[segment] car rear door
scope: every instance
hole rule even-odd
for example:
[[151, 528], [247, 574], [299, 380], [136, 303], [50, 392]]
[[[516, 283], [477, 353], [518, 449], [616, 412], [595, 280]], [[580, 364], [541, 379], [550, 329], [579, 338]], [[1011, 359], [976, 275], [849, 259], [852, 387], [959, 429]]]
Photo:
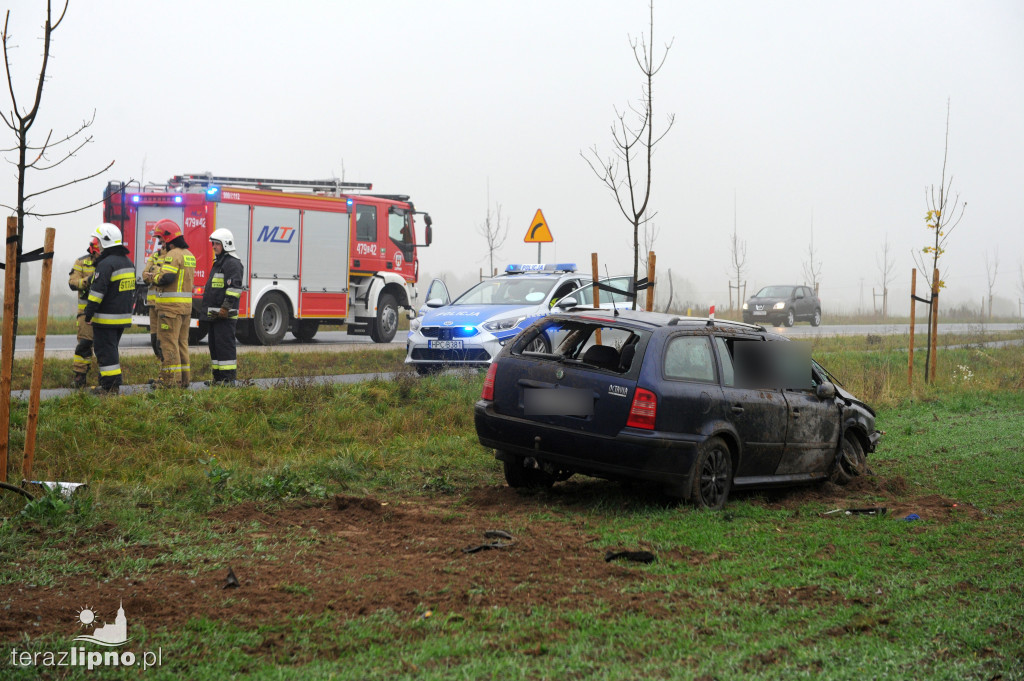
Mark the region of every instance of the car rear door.
[[759, 337], [743, 340], [731, 337], [715, 336], [715, 346], [722, 369], [722, 411], [718, 416], [733, 425], [742, 442], [742, 452], [734, 478], [760, 477], [773, 475], [783, 455], [788, 423], [787, 403], [781, 390], [771, 386], [769, 381], [758, 383], [748, 379], [738, 380], [734, 359], [737, 345], [744, 343], [764, 343]]
[[702, 433], [704, 424], [715, 416], [721, 407], [723, 396], [710, 337], [706, 334], [679, 333], [667, 338], [661, 364], [664, 381], [659, 385], [656, 430], [698, 435]]

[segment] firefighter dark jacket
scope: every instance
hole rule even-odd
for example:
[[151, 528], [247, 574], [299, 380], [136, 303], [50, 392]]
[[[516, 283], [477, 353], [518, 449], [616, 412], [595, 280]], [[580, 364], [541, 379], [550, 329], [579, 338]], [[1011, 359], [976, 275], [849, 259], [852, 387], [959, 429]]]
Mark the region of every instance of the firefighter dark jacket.
[[69, 286], [72, 291], [76, 291], [78, 295], [78, 307], [77, 314], [82, 315], [86, 306], [90, 284], [95, 269], [94, 262], [94, 257], [88, 253], [79, 258], [75, 261], [72, 269], [69, 273]]
[[185, 314], [190, 315], [192, 310], [192, 291], [196, 259], [189, 249], [176, 246], [172, 242], [171, 247], [163, 258], [160, 273], [155, 280], [153, 288], [155, 292], [155, 305], [159, 313]]
[[221, 309], [228, 310], [228, 318], [238, 318], [239, 301], [243, 286], [244, 267], [239, 259], [233, 255], [225, 251], [216, 258], [210, 272], [210, 276], [205, 287], [202, 301], [202, 305], [207, 317], [216, 316]]
[[112, 246], [104, 250], [95, 262], [95, 269], [84, 312], [87, 321], [107, 327], [131, 327], [134, 302], [136, 276], [134, 266], [127, 256], [128, 250], [122, 246]]

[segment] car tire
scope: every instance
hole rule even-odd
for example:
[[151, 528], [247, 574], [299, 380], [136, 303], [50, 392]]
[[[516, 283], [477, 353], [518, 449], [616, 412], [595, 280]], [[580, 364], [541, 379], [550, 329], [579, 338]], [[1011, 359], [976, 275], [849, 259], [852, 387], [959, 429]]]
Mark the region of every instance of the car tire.
[[814, 327], [818, 327], [821, 322], [821, 313], [820, 309], [815, 309], [814, 314], [811, 321], [811, 325]]
[[551, 347], [550, 342], [544, 334], [540, 334], [529, 343], [523, 350], [525, 352], [535, 352], [549, 354], [551, 353]]
[[377, 343], [390, 343], [396, 334], [398, 326], [398, 307], [395, 298], [390, 294], [382, 294], [378, 301], [376, 319], [370, 325], [370, 335], [372, 340]]
[[795, 315], [791, 307], [787, 312], [786, 316], [783, 320], [783, 325], [787, 327], [792, 327], [795, 322]]
[[316, 320], [298, 320], [292, 333], [300, 342], [309, 342], [314, 338], [319, 328], [320, 322]]
[[258, 343], [265, 346], [279, 345], [291, 325], [290, 314], [287, 302], [281, 293], [272, 291], [262, 298], [256, 308], [252, 323], [252, 334]]
[[867, 463], [863, 448], [859, 440], [853, 433], [847, 432], [842, 440], [838, 454], [829, 475], [829, 480], [835, 484], [845, 485], [851, 482], [854, 478], [864, 474], [867, 469]]
[[525, 457], [516, 456], [509, 460], [503, 461], [505, 479], [509, 487], [517, 489], [547, 489], [553, 487], [556, 477], [539, 468], [527, 467]]
[[726, 502], [732, 485], [732, 463], [730, 449], [720, 437], [711, 437], [699, 446], [692, 474], [690, 501], [697, 509], [721, 510]]

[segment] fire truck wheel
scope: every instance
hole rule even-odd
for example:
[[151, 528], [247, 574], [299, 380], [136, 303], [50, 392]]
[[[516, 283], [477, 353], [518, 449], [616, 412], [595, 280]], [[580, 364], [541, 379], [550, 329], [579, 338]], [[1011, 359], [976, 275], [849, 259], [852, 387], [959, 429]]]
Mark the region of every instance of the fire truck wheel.
[[372, 340], [377, 343], [390, 343], [396, 334], [398, 325], [398, 307], [395, 298], [390, 294], [383, 294], [379, 299], [376, 321], [371, 325], [370, 332]]
[[288, 305], [283, 296], [277, 292], [270, 292], [261, 299], [255, 310], [252, 329], [257, 341], [262, 345], [266, 346], [275, 345], [281, 342], [290, 325], [290, 315]]
[[198, 327], [189, 329], [188, 341], [190, 345], [196, 345], [206, 337], [208, 333], [208, 324], [204, 322], [199, 322]]
[[252, 330], [252, 321], [249, 319], [239, 319], [236, 329], [236, 339], [241, 343], [245, 345], [252, 345], [257, 344]]
[[316, 334], [318, 330], [320, 322], [315, 320], [299, 320], [293, 329], [293, 334], [300, 342], [308, 342], [312, 340]]

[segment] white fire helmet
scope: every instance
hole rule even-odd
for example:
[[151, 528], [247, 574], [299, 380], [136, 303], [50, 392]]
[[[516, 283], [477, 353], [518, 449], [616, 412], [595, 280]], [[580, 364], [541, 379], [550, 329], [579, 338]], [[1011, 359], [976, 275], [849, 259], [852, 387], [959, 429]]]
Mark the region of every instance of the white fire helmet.
[[122, 245], [122, 234], [119, 228], [112, 224], [108, 223], [102, 223], [94, 230], [93, 235], [99, 240], [101, 248], [105, 249], [110, 247]]
[[219, 228], [210, 234], [210, 241], [217, 241], [221, 243], [225, 252], [234, 252], [235, 250], [233, 235], [231, 231], [224, 228]]

